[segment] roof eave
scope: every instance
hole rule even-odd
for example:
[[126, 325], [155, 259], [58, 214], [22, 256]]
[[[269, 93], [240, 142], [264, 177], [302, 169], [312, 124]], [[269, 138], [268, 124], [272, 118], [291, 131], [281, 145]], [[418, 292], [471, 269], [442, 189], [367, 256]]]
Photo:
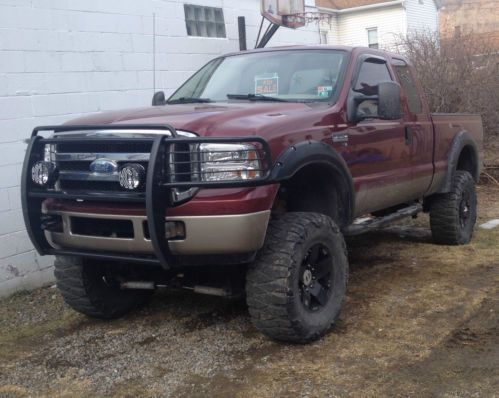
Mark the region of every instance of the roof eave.
[[343, 9], [333, 9], [321, 7], [316, 8], [322, 12], [326, 12], [336, 14], [342, 14], [367, 10], [373, 9], [390, 7], [398, 5], [403, 5], [405, 0], [398, 0], [396, 1], [390, 1], [381, 3], [371, 4], [363, 6], [349, 8]]

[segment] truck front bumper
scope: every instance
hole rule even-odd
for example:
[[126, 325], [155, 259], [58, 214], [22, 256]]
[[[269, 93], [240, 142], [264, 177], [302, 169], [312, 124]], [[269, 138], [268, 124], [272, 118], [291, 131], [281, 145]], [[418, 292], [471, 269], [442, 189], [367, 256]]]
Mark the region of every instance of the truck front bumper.
[[[70, 126], [47, 126], [35, 128], [28, 145], [21, 178], [21, 198], [26, 229], [35, 249], [42, 255], [70, 255], [109, 260], [159, 264], [167, 270], [183, 264], [177, 258], [184, 254], [201, 257], [212, 254], [231, 255], [255, 253], [263, 244], [270, 211], [259, 209], [248, 214], [188, 215], [175, 214], [175, 190], [195, 188], [248, 188], [274, 184], [271, 177], [272, 161], [269, 144], [262, 137], [179, 137], [173, 127], [166, 125], [130, 125]], [[114, 192], [103, 190], [80, 191], [76, 189], [61, 189], [36, 186], [32, 180], [32, 168], [36, 161], [43, 160], [46, 145], [68, 144], [81, 146], [99, 144], [139, 145], [148, 144], [150, 149], [148, 160], [144, 192]], [[261, 165], [258, 176], [250, 179], [208, 181], [201, 178], [192, 178], [187, 181], [182, 178], [186, 173], [181, 167], [177, 167], [177, 156], [187, 152], [176, 149], [175, 145], [187, 144], [197, 146], [204, 143], [252, 143], [258, 148]], [[101, 204], [112, 206], [116, 204], [134, 204], [145, 208], [145, 214], [131, 215], [101, 214], [60, 211], [44, 208], [47, 200], [63, 201], [73, 203]], [[45, 131], [64, 132], [105, 130], [112, 132], [117, 129], [138, 132], [126, 138], [103, 134], [102, 138], [93, 134], [83, 137], [53, 137], [45, 138], [38, 133]], [[169, 221], [181, 221], [184, 227], [183, 239], [171, 240], [167, 230]], [[100, 221], [105, 234], [88, 224], [88, 219]], [[103, 218], [117, 225], [116, 234], [101, 222]], [[155, 130], [161, 133], [150, 137], [139, 134], [148, 130]], [[194, 164], [202, 162], [195, 157]], [[79, 222], [81, 228], [72, 228]], [[57, 215], [61, 220], [50, 219]], [[186, 162], [178, 159], [178, 165]], [[124, 223], [129, 225], [123, 230]]]
[[[56, 211], [45, 211], [47, 216], [60, 216], [62, 220], [62, 228], [60, 232], [45, 231], [46, 238], [52, 247], [59, 249], [75, 248], [81, 250], [149, 255], [154, 255], [154, 249], [147, 228], [147, 217], [138, 215], [117, 215]], [[245, 254], [257, 251], [262, 247], [271, 211], [267, 210], [248, 214], [196, 216], [166, 217], [165, 222], [181, 222], [185, 230], [183, 239], [169, 240], [169, 247], [173, 255]], [[73, 220], [77, 220], [91, 223], [95, 220], [105, 220], [111, 225], [115, 222], [124, 222], [129, 224], [131, 231], [127, 237], [92, 235], [92, 231], [82, 232], [74, 228]]]

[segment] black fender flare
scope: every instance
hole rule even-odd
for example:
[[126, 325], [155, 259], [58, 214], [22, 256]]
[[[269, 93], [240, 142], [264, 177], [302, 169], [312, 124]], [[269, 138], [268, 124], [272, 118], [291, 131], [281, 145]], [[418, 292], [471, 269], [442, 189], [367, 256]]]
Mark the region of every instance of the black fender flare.
[[472, 136], [466, 131], [464, 130], [455, 135], [450, 147], [446, 174], [443, 182], [437, 192], [438, 193], [445, 193], [450, 191], [454, 175], [458, 165], [459, 158], [463, 149], [467, 146], [470, 147], [474, 155], [474, 160], [472, 176], [476, 182], [478, 181], [482, 168], [478, 146]]
[[349, 212], [347, 216], [348, 224], [353, 221], [355, 206], [355, 193], [353, 180], [345, 160], [330, 146], [321, 141], [311, 140], [307, 140], [293, 145], [289, 147], [281, 153], [275, 162], [270, 175], [270, 179], [277, 182], [282, 182], [290, 179], [300, 170], [309, 165], [314, 165], [321, 164], [330, 168], [339, 179], [344, 200]]

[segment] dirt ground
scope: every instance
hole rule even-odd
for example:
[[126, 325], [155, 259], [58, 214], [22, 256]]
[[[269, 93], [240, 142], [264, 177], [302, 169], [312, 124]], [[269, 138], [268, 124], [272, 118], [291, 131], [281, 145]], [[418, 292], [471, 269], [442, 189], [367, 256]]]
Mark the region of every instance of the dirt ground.
[[[309, 345], [289, 345], [272, 342], [261, 335], [252, 326], [244, 303], [180, 292], [157, 293], [149, 306], [122, 319], [110, 322], [91, 320], [68, 309], [55, 288], [46, 288], [0, 300], [0, 397], [101, 397], [169, 396], [180, 397], [289, 397], [488, 397], [499, 396], [499, 228], [487, 231], [477, 228], [472, 244], [459, 247], [437, 246], [431, 243], [427, 215], [384, 230], [348, 241], [351, 270], [347, 300], [338, 323], [324, 339]], [[478, 186], [480, 208], [478, 224], [499, 216], [499, 187]]]

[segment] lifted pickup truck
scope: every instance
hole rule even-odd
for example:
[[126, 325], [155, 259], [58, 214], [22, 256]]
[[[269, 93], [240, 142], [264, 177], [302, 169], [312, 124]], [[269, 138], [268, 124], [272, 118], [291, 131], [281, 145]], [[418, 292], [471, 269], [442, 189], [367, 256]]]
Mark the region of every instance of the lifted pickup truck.
[[475, 188], [482, 166], [482, 128], [480, 115], [431, 114], [411, 65], [403, 56], [365, 48], [319, 46], [264, 49], [231, 54], [214, 59], [189, 78], [167, 101], [162, 91], [154, 95], [152, 107], [89, 116], [61, 125], [35, 128], [31, 136], [22, 173], [22, 202], [26, 226], [33, 244], [41, 255], [55, 255], [55, 277], [65, 301], [76, 310], [93, 317], [114, 318], [145, 302], [155, 287], [189, 288], [197, 292], [227, 296], [245, 293], [251, 317], [257, 328], [273, 339], [305, 343], [323, 335], [337, 318], [346, 293], [348, 269], [344, 236], [370, 231], [402, 217], [415, 216], [422, 211], [429, 212], [432, 235], [436, 243], [453, 245], [469, 243], [477, 215]]

